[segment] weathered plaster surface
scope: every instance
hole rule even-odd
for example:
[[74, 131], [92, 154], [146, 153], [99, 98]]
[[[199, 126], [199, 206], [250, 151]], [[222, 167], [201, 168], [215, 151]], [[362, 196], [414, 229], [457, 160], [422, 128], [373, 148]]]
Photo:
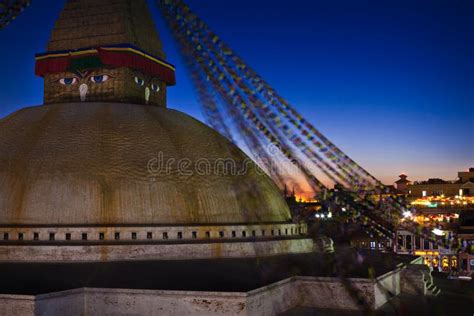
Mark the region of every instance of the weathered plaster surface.
[[[339, 278], [312, 277], [293, 277], [246, 293], [230, 292], [163, 291], [159, 290], [101, 289], [85, 288], [35, 296], [22, 296], [0, 295], [0, 315], [44, 316], [49, 315], [184, 315], [276, 315], [298, 306], [334, 309], [357, 310], [362, 309]], [[351, 286], [358, 290], [371, 309], [375, 309], [387, 302], [390, 297], [381, 293], [380, 284], [386, 287], [397, 295], [400, 288], [399, 280], [400, 270], [398, 269], [376, 279], [349, 279]]]
[[26, 316], [35, 314], [35, 296], [19, 295], [0, 295], [0, 316], [8, 316], [12, 315], [13, 316], [17, 315], [21, 316], [25, 315]]
[[0, 246], [0, 261], [5, 262], [95, 262], [141, 260], [165, 260], [188, 259], [225, 258], [235, 258], [265, 256], [293, 253], [308, 253], [313, 252], [313, 241], [309, 239], [285, 239], [254, 242], [239, 242], [164, 244], [142, 244], [104, 245], [90, 245], [46, 246], [38, 245]]

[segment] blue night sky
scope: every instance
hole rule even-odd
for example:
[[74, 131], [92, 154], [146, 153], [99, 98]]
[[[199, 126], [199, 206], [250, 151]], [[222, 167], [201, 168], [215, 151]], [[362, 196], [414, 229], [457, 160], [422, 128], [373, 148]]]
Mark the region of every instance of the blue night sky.
[[[371, 1], [335, 0], [315, 1], [305, 0], [188, 0], [189, 5], [232, 47], [321, 131], [356, 161], [387, 183], [394, 181], [400, 172], [406, 172], [411, 180], [421, 180], [429, 177], [456, 178], [456, 172], [474, 166], [474, 25], [474, 1], [400, 0]], [[0, 33], [0, 65], [2, 72], [0, 79], [0, 118], [22, 107], [42, 104], [42, 79], [34, 77], [34, 54], [45, 50], [50, 32], [64, 2], [59, 0], [37, 0], [11, 25]], [[172, 41], [155, 7], [153, 9], [169, 61], [177, 66], [178, 85], [170, 89], [169, 106], [202, 119], [197, 99]]]

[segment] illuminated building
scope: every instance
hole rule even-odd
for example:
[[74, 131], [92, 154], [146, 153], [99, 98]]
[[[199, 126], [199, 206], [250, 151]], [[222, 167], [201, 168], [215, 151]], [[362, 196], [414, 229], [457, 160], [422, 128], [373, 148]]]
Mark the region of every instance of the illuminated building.
[[395, 249], [396, 253], [401, 254], [409, 254], [423, 257], [423, 260], [425, 264], [432, 268], [443, 272], [447, 272], [457, 269], [458, 262], [457, 251], [448, 247], [447, 248], [424, 238], [409, 231], [399, 229], [396, 236]]
[[402, 174], [398, 176], [400, 177], [399, 178], [396, 182], [395, 180], [396, 189], [401, 192], [406, 193], [408, 192], [408, 185], [412, 182], [407, 179], [407, 175], [403, 174]]
[[293, 218], [296, 221], [307, 219], [311, 220], [316, 216], [314, 215], [319, 214], [321, 209], [321, 205], [319, 201], [315, 200], [309, 200], [302, 197], [297, 198], [294, 187], [290, 193], [287, 186], [285, 185], [283, 192], [283, 196], [289, 207]]
[[462, 171], [458, 172], [458, 180], [452, 181], [447, 181], [440, 179], [430, 179], [426, 181], [417, 181], [412, 184], [408, 184], [407, 189], [410, 198], [418, 198], [434, 196], [444, 196], [448, 197], [463, 196], [474, 196], [474, 168], [470, 168], [469, 171]]

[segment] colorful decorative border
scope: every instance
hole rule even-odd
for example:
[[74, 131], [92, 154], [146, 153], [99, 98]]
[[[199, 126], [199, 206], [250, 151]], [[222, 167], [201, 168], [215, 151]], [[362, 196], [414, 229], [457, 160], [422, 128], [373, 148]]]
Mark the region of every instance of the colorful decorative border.
[[174, 66], [132, 45], [126, 44], [119, 44], [121, 45], [105, 46], [94, 48], [85, 48], [69, 51], [57, 51], [44, 53], [36, 55], [36, 67], [35, 71], [36, 75], [43, 77], [47, 74], [71, 71], [79, 71], [103, 67], [126, 67], [142, 71], [147, 74], [159, 78], [169, 85], [175, 85], [176, 83]]

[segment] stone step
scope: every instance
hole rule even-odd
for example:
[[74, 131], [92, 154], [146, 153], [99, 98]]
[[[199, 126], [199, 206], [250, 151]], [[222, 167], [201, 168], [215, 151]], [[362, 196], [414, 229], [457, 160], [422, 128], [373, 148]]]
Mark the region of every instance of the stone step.
[[426, 295], [429, 296], [437, 296], [439, 295], [441, 291], [434, 283], [430, 282], [426, 284]]
[[427, 295], [431, 296], [435, 296], [435, 297], [439, 295], [440, 295], [441, 291], [440, 289], [436, 287], [434, 290], [427, 292]]

